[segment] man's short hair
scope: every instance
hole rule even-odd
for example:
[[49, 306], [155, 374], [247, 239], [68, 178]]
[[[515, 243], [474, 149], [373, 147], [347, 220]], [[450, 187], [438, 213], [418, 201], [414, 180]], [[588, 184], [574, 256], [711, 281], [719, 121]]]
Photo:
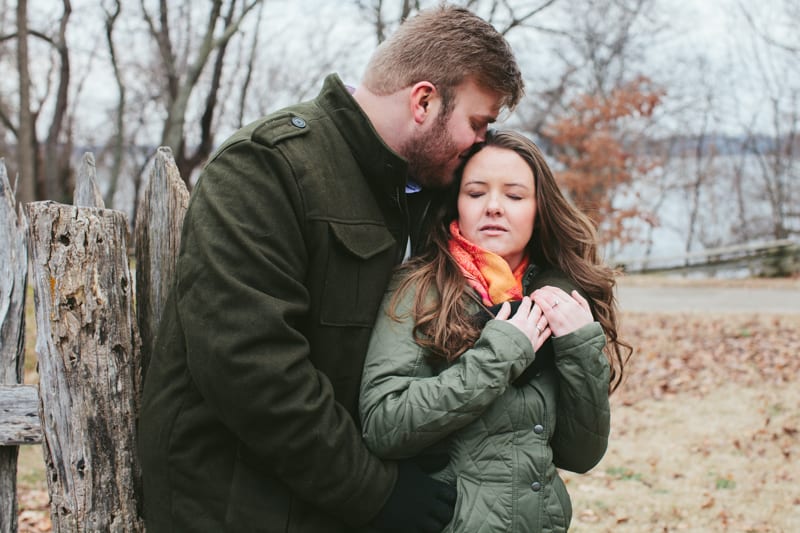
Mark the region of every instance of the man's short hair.
[[457, 87], [468, 80], [472, 80], [482, 88], [498, 93], [502, 97], [501, 106], [513, 109], [522, 97], [524, 90], [521, 74], [510, 46], [503, 36], [489, 23], [465, 8], [443, 4], [438, 7], [423, 11], [406, 21], [385, 41], [375, 51], [367, 67], [363, 83], [371, 92], [381, 95], [391, 94], [421, 81], [428, 81], [434, 84], [442, 97], [444, 108], [450, 107]]

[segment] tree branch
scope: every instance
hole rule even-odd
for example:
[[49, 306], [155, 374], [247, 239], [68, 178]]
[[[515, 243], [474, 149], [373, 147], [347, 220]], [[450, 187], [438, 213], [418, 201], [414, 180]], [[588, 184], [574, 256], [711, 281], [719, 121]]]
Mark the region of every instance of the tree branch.
[[13, 124], [8, 116], [4, 112], [1, 108], [0, 110], [0, 122], [16, 137], [18, 136], [18, 132], [16, 128]]
[[[56, 44], [52, 38], [38, 31], [34, 30], [28, 30], [27, 34], [38, 38], [56, 47]], [[8, 40], [16, 39], [18, 36], [18, 32], [14, 32], [6, 35], [0, 35], [0, 42]]]
[[512, 18], [511, 22], [502, 30], [499, 32], [503, 35], [505, 35], [513, 28], [521, 25], [526, 21], [554, 4], [557, 0], [545, 0], [541, 5], [531, 9], [528, 13], [518, 17], [514, 16], [514, 9], [509, 4], [507, 0], [502, 0], [502, 2], [511, 14]]
[[766, 32], [760, 29], [757, 25], [752, 15], [745, 7], [741, 1], [738, 4], [740, 9], [748, 23], [756, 34], [767, 44], [784, 50], [794, 54], [800, 53], [800, 47], [796, 47], [783, 43], [777, 41]]

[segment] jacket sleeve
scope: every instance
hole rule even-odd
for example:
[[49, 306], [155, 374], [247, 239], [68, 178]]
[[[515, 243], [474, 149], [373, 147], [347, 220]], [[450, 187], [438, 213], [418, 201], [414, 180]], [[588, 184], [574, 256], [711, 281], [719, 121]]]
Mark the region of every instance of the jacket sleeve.
[[559, 375], [559, 390], [557, 402], [557, 423], [551, 443], [555, 465], [560, 468], [580, 473], [587, 472], [601, 460], [606, 450], [610, 431], [610, 414], [608, 390], [609, 382], [609, 363], [603, 351], [605, 337], [599, 323], [593, 322], [572, 333], [553, 339], [556, 368]]
[[301, 327], [309, 312], [310, 297], [304, 283], [310, 253], [305, 249], [303, 201], [291, 168], [276, 148], [245, 140], [228, 146], [208, 164], [195, 190], [184, 224], [181, 252], [176, 275], [178, 312], [185, 336], [189, 372], [202, 397], [226, 426], [263, 464], [254, 466], [278, 477], [293, 493], [348, 521], [373, 516], [384, 503], [395, 482], [396, 468], [372, 455], [362, 441], [354, 420], [335, 399], [331, 382], [309, 361], [310, 347]]
[[391, 294], [385, 298], [373, 331], [365, 364], [361, 388], [360, 409], [364, 439], [371, 450], [380, 457], [397, 459], [411, 457], [479, 417], [483, 412], [534, 359], [532, 344], [517, 328], [503, 321], [490, 320], [473, 347], [461, 355], [453, 364], [436, 374], [426, 360], [426, 354], [412, 339], [413, 319], [409, 310], [413, 295], [409, 290], [397, 308], [398, 322], [387, 315], [386, 310]]

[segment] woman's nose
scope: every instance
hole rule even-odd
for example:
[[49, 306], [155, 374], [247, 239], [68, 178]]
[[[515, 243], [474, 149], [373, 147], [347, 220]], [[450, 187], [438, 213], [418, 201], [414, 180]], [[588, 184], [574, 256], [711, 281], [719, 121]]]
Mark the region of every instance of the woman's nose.
[[496, 197], [489, 197], [486, 208], [488, 214], [493, 215], [500, 214], [502, 211], [502, 205]]

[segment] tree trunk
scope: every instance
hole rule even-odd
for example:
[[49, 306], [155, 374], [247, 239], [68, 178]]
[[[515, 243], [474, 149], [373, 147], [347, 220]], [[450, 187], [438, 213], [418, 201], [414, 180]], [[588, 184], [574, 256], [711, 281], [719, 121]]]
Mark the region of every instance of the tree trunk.
[[111, 142], [112, 160], [110, 175], [110, 182], [105, 203], [112, 207], [116, 207], [113, 203], [114, 194], [117, 190], [120, 176], [122, 172], [126, 138], [125, 117], [126, 99], [127, 89], [122, 74], [113, 37], [114, 27], [121, 12], [121, 5], [120, 0], [115, 0], [110, 11], [106, 8], [106, 16], [105, 20], [106, 36], [111, 64], [118, 91], [118, 100], [114, 114], [115, 132]]
[[133, 314], [131, 279], [126, 251], [127, 224], [124, 215], [117, 211], [61, 205], [51, 202], [36, 202], [28, 206], [32, 271], [35, 292], [43, 445], [51, 503], [50, 508], [54, 532], [94, 531], [135, 532], [144, 530], [141, 512], [141, 475], [135, 440], [141, 374], [138, 333]]
[[18, 31], [17, 66], [19, 73], [19, 124], [17, 141], [18, 145], [18, 162], [17, 166], [19, 174], [18, 191], [20, 203], [27, 203], [35, 200], [36, 182], [36, 172], [34, 142], [34, 118], [31, 112], [30, 80], [28, 46], [27, 0], [17, 0], [17, 27]]
[[[197, 90], [200, 79], [211, 53], [217, 50], [220, 70], [224, 62], [225, 49], [232, 36], [236, 33], [247, 14], [263, 0], [249, 0], [237, 9], [235, 0], [230, 5], [229, 16], [222, 20], [222, 35], [215, 34], [220, 21], [223, 3], [221, 0], [213, 1], [208, 21], [204, 26], [206, 30], [193, 53], [193, 62], [182, 66], [176, 64], [177, 59], [173, 51], [167, 14], [167, 2], [161, 2], [160, 15], [160, 25], [157, 26], [142, 2], [145, 19], [152, 35], [158, 41], [161, 61], [166, 74], [165, 81], [168, 100], [166, 108], [167, 116], [162, 132], [161, 145], [172, 149], [176, 163], [187, 186], [191, 187], [192, 171], [200, 164], [196, 158], [203, 159], [203, 151], [211, 152], [209, 148], [202, 147], [197, 157], [191, 157], [186, 155], [186, 134], [185, 123], [188, 106], [193, 93]], [[203, 132], [203, 137], [207, 138], [209, 143], [214, 133], [210, 125], [217, 102], [216, 93], [220, 79], [213, 77], [205, 112], [209, 121], [209, 131]], [[179, 77], [178, 72], [185, 73]]]
[[45, 185], [44, 189], [46, 194], [44, 198], [61, 202], [67, 202], [68, 196], [70, 174], [69, 170], [70, 150], [71, 142], [63, 142], [62, 135], [68, 111], [70, 76], [71, 76], [70, 57], [66, 39], [66, 31], [72, 10], [70, 0], [62, 0], [64, 10], [60, 22], [58, 35], [54, 40], [55, 50], [59, 59], [59, 66], [57, 78], [58, 82], [52, 118], [44, 144], [44, 160], [42, 181]]

